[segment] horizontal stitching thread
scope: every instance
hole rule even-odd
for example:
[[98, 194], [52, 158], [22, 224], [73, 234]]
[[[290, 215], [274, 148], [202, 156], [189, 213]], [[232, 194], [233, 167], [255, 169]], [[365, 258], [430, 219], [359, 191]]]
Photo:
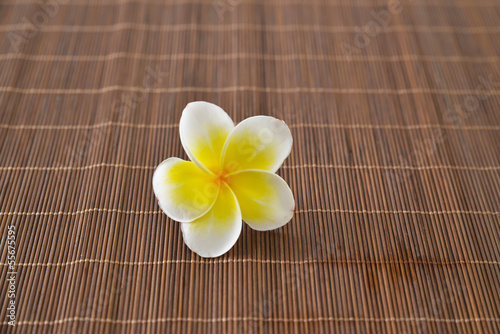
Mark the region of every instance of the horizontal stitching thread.
[[[469, 126], [460, 126], [436, 124], [416, 124], [412, 125], [382, 124], [378, 125], [372, 124], [327, 124], [305, 123], [298, 123], [294, 124], [287, 124], [291, 128], [324, 128], [347, 129], [390, 129], [398, 130], [439, 129], [462, 130], [500, 130], [500, 126], [491, 125]], [[180, 124], [138, 124], [122, 122], [104, 122], [102, 123], [83, 125], [49, 125], [21, 124], [17, 125], [11, 124], [0, 124], [0, 128], [3, 128], [15, 130], [87, 130], [111, 126], [154, 129], [177, 128]]]
[[[100, 7], [108, 5], [141, 4], [151, 4], [172, 6], [173, 5], [179, 5], [200, 4], [213, 5], [213, 1], [209, 0], [205, 1], [201, 0], [196, 1], [194, 0], [180, 1], [170, 0], [172, 1], [162, 0], [127, 0], [105, 1], [77, 1], [72, 1], [67, 5], [78, 6], [91, 6]], [[257, 3], [266, 6], [274, 6], [279, 7], [293, 5], [301, 5], [305, 4], [309, 5], [328, 7], [335, 7], [340, 6], [349, 7], [373, 8], [373, 6], [386, 6], [387, 2], [383, 1], [375, 2], [368, 4], [364, 1], [330, 1], [326, 3], [322, 1], [309, 1], [305, 3], [299, 0], [287, 0], [289, 1], [271, 2], [262, 1]], [[494, 1], [483, 1], [471, 4], [469, 1], [454, 1], [452, 5], [445, 2], [424, 2], [420, 1], [415, 3], [411, 2], [405, 5], [425, 6], [450, 7], [450, 6], [471, 7], [481, 8], [488, 7], [497, 7], [498, 3]], [[12, 5], [27, 4], [39, 4], [39, 1], [35, 0], [6, 0], [4, 4]]]
[[[169, 6], [176, 5], [201, 4], [213, 5], [213, 1], [209, 0], [205, 1], [201, 0], [196, 1], [194, 0], [180, 1], [170, 0], [172, 1], [162, 0], [126, 0], [104, 1], [80, 1], [76, 0], [71, 2], [67, 5], [80, 6], [91, 6], [100, 7], [108, 5], [120, 5], [133, 3], [140, 4], [161, 4]], [[373, 6], [386, 6], [388, 2], [382, 1], [376, 2], [372, 2], [368, 4], [364, 1], [330, 1], [326, 3], [322, 1], [308, 1], [307, 5], [330, 7], [335, 7], [339, 6], [350, 7], [373, 8]], [[480, 8], [489, 7], [497, 7], [498, 3], [494, 1], [489, 2], [485, 1], [478, 2], [473, 5], [468, 1], [454, 1], [452, 6], [451, 4], [444, 2], [437, 2], [433, 1], [425, 2], [420, 1], [415, 3], [410, 2], [406, 5], [425, 6], [429, 6], [429, 5], [441, 7], [459, 6], [462, 7], [476, 7]], [[271, 2], [262, 1], [257, 3], [267, 6], [275, 6], [277, 7], [293, 5], [301, 5], [305, 2], [298, 0], [287, 0], [289, 1]], [[38, 0], [6, 0], [4, 4], [12, 5], [27, 4], [39, 4]]]
[[[423, 261], [415, 260], [411, 261], [407, 260], [396, 261], [392, 260], [319, 260], [273, 260], [251, 259], [232, 259], [207, 261], [201, 260], [184, 260], [180, 259], [176, 260], [148, 261], [124, 261], [101, 259], [82, 259], [59, 263], [55, 262], [49, 263], [36, 262], [30, 263], [17, 263], [16, 266], [21, 267], [63, 267], [86, 263], [93, 263], [117, 265], [136, 266], [151, 266], [167, 264], [178, 264], [182, 263], [189, 264], [206, 264], [245, 263], [289, 264], [291, 265], [308, 264], [365, 264], [380, 265], [403, 264], [428, 265], [500, 265], [499, 261], [475, 260], [439, 261]], [[0, 263], [3, 266], [7, 266], [7, 263]]]
[[494, 56], [443, 56], [405, 55], [383, 56], [385, 55], [368, 55], [364, 56], [358, 55], [347, 56], [337, 55], [305, 54], [294, 54], [280, 55], [264, 54], [242, 53], [216, 54], [208, 54], [190, 53], [166, 55], [156, 55], [126, 52], [117, 52], [104, 55], [35, 55], [14, 53], [8, 54], [0, 54], [0, 60], [4, 60], [19, 59], [31, 61], [101, 61], [114, 60], [122, 58], [146, 60], [180, 60], [189, 59], [212, 60], [225, 60], [244, 59], [271, 60], [276, 61], [299, 60], [348, 61], [362, 61], [393, 62], [413, 60], [417, 61], [436, 62], [465, 62], [478, 63], [491, 62], [495, 63], [500, 61], [500, 57]]
[[[295, 213], [342, 213], [365, 214], [409, 214], [432, 215], [459, 214], [486, 215], [500, 215], [500, 212], [488, 211], [473, 211], [457, 210], [435, 211], [405, 210], [360, 210], [328, 209], [306, 209], [302, 210], [296, 210]], [[92, 208], [88, 209], [69, 212], [60, 211], [58, 212], [0, 212], [0, 216], [13, 216], [17, 215], [22, 216], [59, 216], [57, 215], [70, 216], [96, 212], [118, 213], [139, 215], [156, 214], [162, 214], [161, 210], [147, 211], [123, 210], [118, 209], [96, 208]]]
[[144, 319], [124, 320], [105, 318], [75, 317], [71, 317], [50, 321], [19, 321], [16, 325], [49, 325], [58, 324], [75, 321], [102, 322], [121, 324], [140, 324], [158, 322], [170, 322], [174, 321], [197, 322], [218, 322], [241, 321], [253, 321], [276, 322], [313, 322], [328, 321], [351, 322], [440, 322], [451, 323], [474, 322], [499, 322], [500, 318], [469, 318], [453, 319], [439, 318], [419, 317], [397, 318], [393, 317], [389, 318], [378, 318], [330, 317], [304, 318], [274, 318], [252, 317], [229, 317], [207, 318], [194, 318], [188, 317]]
[[[337, 165], [329, 164], [325, 165], [319, 164], [306, 164], [302, 165], [296, 165], [282, 166], [281, 169], [302, 169], [309, 168], [342, 169], [364, 170], [364, 169], [387, 170], [436, 170], [443, 169], [460, 170], [483, 171], [491, 171], [500, 170], [500, 166], [471, 166], [473, 167], [465, 166], [440, 165], [428, 166], [387, 166], [365, 165], [354, 166], [344, 165]], [[67, 171], [76, 170], [78, 171], [104, 167], [145, 170], [154, 170], [157, 166], [148, 166], [132, 165], [108, 163], [99, 163], [83, 166], [58, 166], [54, 167], [26, 166], [16, 166], [0, 167], [0, 170], [14, 171], [18, 170], [35, 171]]]
[[[357, 27], [353, 26], [335, 26], [313, 25], [274, 25], [246, 24], [218, 24], [214, 25], [208, 24], [173, 24], [169, 25], [137, 23], [138, 22], [121, 22], [111, 25], [49, 25], [41, 27], [41, 30], [45, 32], [67, 32], [100, 33], [113, 32], [121, 30], [134, 30], [154, 32], [172, 32], [187, 31], [210, 32], [219, 32], [240, 30], [270, 32], [311, 32], [326, 33], [349, 32], [357, 32]], [[383, 32], [426, 32], [449, 33], [488, 34], [496, 33], [500, 32], [500, 27], [478, 26], [474, 27], [444, 26], [415, 26], [392, 25], [379, 28]], [[26, 25], [22, 23], [12, 24], [0, 25], [0, 31], [13, 31], [25, 29]]]
[[55, 88], [51, 89], [41, 88], [22, 88], [7, 86], [0, 87], [0, 92], [7, 92], [25, 94], [96, 94], [120, 91], [151, 93], [165, 93], [196, 92], [219, 93], [241, 91], [252, 91], [256, 92], [284, 94], [289, 93], [326, 93], [349, 94], [398, 94], [396, 95], [423, 93], [430, 94], [465, 95], [477, 94], [486, 95], [499, 95], [500, 91], [492, 90], [477, 90], [463, 89], [459, 90], [443, 89], [421, 88], [395, 89], [382, 88], [378, 89], [356, 88], [330, 88], [308, 87], [284, 88], [277, 88], [253, 86], [233, 86], [213, 88], [209, 87], [183, 87], [161, 88], [148, 88], [137, 86], [121, 86], [115, 85], [113, 86], [108, 86], [92, 89], [75, 88], [61, 89]]

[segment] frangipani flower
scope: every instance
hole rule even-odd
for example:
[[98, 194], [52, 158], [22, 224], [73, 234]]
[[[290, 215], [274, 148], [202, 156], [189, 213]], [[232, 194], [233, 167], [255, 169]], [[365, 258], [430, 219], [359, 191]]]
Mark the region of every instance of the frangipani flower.
[[168, 158], [158, 166], [153, 176], [153, 188], [162, 210], [172, 219], [180, 222], [184, 241], [191, 250], [204, 257], [217, 257], [231, 249], [238, 239], [242, 229], [242, 219], [253, 229], [261, 231], [276, 229], [284, 225], [292, 218], [295, 205], [293, 194], [284, 180], [275, 173], [290, 153], [292, 145], [291, 132], [284, 122], [269, 116], [257, 116], [248, 118], [236, 126], [224, 110], [213, 104], [205, 102], [192, 102], [187, 105], [182, 114], [180, 121], [180, 136], [183, 147], [191, 161], [186, 161], [176, 158]]

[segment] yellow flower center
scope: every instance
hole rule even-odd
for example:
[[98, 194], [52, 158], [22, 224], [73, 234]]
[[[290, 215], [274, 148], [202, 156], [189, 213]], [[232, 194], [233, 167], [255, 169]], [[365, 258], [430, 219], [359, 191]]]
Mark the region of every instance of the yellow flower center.
[[222, 182], [226, 182], [227, 184], [230, 172], [226, 171], [227, 170], [223, 170], [217, 174], [215, 178], [216, 181], [220, 183], [219, 184]]

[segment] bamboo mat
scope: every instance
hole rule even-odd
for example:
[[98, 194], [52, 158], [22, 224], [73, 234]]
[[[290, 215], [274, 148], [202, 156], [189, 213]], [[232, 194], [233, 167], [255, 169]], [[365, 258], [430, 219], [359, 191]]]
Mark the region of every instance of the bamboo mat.
[[[467, 0], [310, 0], [178, 0], [4, 0], [0, 2], [0, 261], [1, 333], [500, 333], [500, 2]], [[151, 184], [154, 168], [167, 157], [187, 158], [180, 143], [178, 125], [181, 112], [188, 102], [202, 99], [222, 106], [236, 122], [260, 113], [284, 119], [291, 128], [295, 145], [279, 174], [288, 182], [296, 198], [296, 212], [289, 225], [271, 232], [256, 232], [245, 226], [234, 248], [219, 259], [202, 259], [185, 247], [179, 225], [160, 212]], [[16, 328], [8, 326], [8, 226], [15, 226]]]

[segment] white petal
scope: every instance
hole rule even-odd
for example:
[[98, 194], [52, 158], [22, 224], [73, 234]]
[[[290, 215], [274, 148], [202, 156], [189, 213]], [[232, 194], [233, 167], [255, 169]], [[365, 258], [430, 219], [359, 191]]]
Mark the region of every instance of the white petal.
[[187, 154], [192, 161], [201, 168], [209, 170], [217, 174], [220, 168], [221, 155], [224, 144], [229, 134], [234, 129], [234, 123], [224, 110], [214, 104], [201, 101], [189, 103], [183, 111], [180, 121], [180, 135], [182, 144]]
[[240, 170], [253, 169], [260, 169], [275, 172], [282, 164], [284, 160], [290, 153], [293, 141], [290, 130], [284, 122], [272, 117], [266, 116], [256, 116], [247, 119], [238, 124], [229, 136], [225, 144], [223, 155], [223, 168], [228, 173]]
[[194, 252], [203, 257], [216, 257], [225, 253], [231, 249], [239, 237], [242, 227], [241, 213], [236, 199], [230, 188], [222, 182], [217, 200], [214, 205], [205, 215], [190, 223], [182, 223], [181, 227], [185, 243]]
[[237, 172], [229, 176], [227, 181], [237, 198], [242, 214], [243, 219], [252, 229], [259, 230], [272, 230], [280, 227], [284, 225], [293, 217], [293, 213], [295, 206], [295, 201], [292, 193], [286, 182], [282, 178], [275, 174], [260, 170], [244, 170], [246, 171]]
[[177, 158], [169, 158], [161, 163], [154, 172], [153, 179], [153, 188], [162, 210], [171, 218], [180, 222], [189, 222], [203, 215], [211, 208], [217, 197], [219, 189], [219, 183], [215, 181], [212, 176], [203, 171], [191, 162], [182, 160]]

